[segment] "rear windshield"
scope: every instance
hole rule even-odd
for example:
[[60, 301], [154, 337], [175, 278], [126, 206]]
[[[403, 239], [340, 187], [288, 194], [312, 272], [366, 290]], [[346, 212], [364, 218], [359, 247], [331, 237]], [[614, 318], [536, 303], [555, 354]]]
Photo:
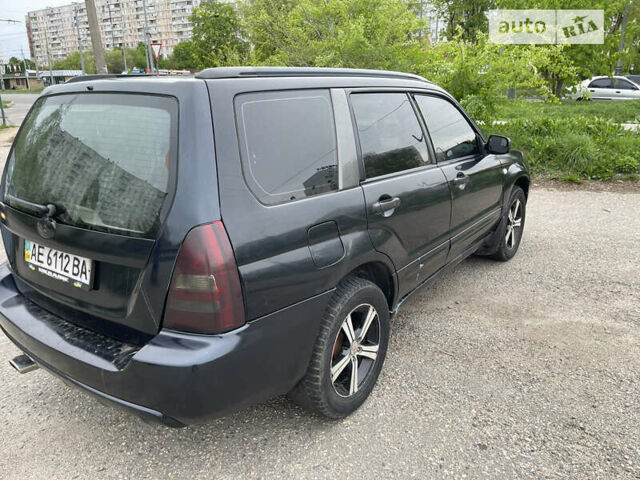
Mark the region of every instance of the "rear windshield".
[[161, 223], [164, 203], [173, 180], [175, 168], [177, 121], [177, 102], [173, 98], [147, 95], [82, 93], [43, 97], [36, 102], [20, 130], [7, 171], [6, 203], [17, 208], [24, 208], [24, 202], [12, 201], [11, 197], [40, 205], [55, 204], [57, 221], [74, 226], [127, 235], [150, 237], [155, 236]]

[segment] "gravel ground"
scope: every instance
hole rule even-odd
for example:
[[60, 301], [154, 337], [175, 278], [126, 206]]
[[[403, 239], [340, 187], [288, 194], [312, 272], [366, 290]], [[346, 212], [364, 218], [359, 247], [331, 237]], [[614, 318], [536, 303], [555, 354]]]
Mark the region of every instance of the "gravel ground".
[[[517, 257], [505, 264], [474, 257], [466, 261], [408, 301], [392, 323], [392, 336], [387, 359], [377, 387], [362, 409], [343, 421], [331, 422], [310, 416], [283, 397], [204, 425], [177, 430], [145, 424], [130, 415], [102, 405], [40, 370], [21, 376], [13, 371], [6, 360], [0, 361], [0, 436], [3, 446], [0, 461], [0, 477], [8, 479], [127, 478], [381, 478], [640, 478], [640, 195], [636, 193], [567, 191], [533, 188], [524, 239]], [[19, 351], [0, 334], [0, 358], [8, 360]]]

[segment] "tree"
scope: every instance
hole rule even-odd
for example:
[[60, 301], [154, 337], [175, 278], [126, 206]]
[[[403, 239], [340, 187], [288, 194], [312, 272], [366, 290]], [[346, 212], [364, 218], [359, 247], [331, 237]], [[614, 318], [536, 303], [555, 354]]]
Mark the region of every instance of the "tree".
[[[589, 9], [604, 9], [604, 21], [605, 35], [603, 44], [583, 45], [576, 44], [567, 46], [562, 55], [555, 64], [550, 65], [550, 72], [546, 73], [549, 82], [554, 85], [557, 93], [561, 93], [568, 84], [558, 80], [554, 72], [566, 64], [577, 69], [579, 77], [584, 79], [596, 75], [613, 75], [618, 58], [623, 58], [623, 64], [627, 68], [633, 40], [640, 38], [640, 7], [638, 3], [631, 0], [590, 0]], [[527, 0], [497, 0], [497, 8], [518, 9], [536, 8], [545, 9], [585, 9], [583, 0], [538, 0], [533, 4]], [[625, 37], [626, 41], [626, 48], [621, 54], [618, 50], [619, 43], [622, 32], [622, 18], [624, 10], [627, 5], [631, 5], [630, 17], [627, 25]]]
[[175, 45], [172, 56], [168, 59], [169, 61], [170, 68], [177, 69], [196, 69], [197, 62], [194, 53], [194, 45], [192, 41], [182, 41]]
[[[438, 13], [444, 17], [446, 24], [445, 34], [447, 38], [453, 39], [459, 28], [462, 33], [462, 39], [467, 42], [475, 42], [479, 33], [483, 33], [488, 31], [488, 20], [485, 14], [488, 10], [496, 8], [496, 0], [433, 0], [433, 5]], [[521, 8], [536, 8], [532, 6]]]
[[205, 0], [191, 13], [190, 20], [193, 24], [192, 39], [192, 56], [195, 60], [196, 68], [203, 68], [246, 63], [250, 49], [248, 42], [244, 41], [244, 34], [239, 16], [234, 5], [218, 2], [214, 0]]
[[416, 16], [415, 5], [406, 0], [251, 0], [242, 7], [242, 15], [247, 27], [249, 38], [254, 46], [254, 62], [260, 64], [272, 64], [302, 66], [354, 67], [410, 70], [420, 54], [420, 41], [415, 33], [424, 25]]
[[[109, 73], [118, 74], [124, 71], [124, 60], [122, 48], [116, 48], [105, 53], [105, 59]], [[137, 49], [126, 49], [127, 68], [128, 70], [134, 67], [139, 68], [146, 68], [146, 60], [143, 53], [142, 61], [139, 66], [137, 65], [138, 55]]]
[[[64, 59], [52, 62], [52, 69], [71, 70], [81, 70], [81, 61], [79, 52], [73, 52]], [[96, 73], [95, 60], [94, 62], [93, 54], [89, 51], [85, 51], [83, 52], [85, 64], [85, 73], [92, 74]]]
[[26, 63], [26, 68], [29, 69], [35, 69], [35, 64], [32, 60], [28, 59], [21, 59], [14, 56], [9, 59], [9, 65], [13, 65], [19, 67], [19, 71], [23, 72], [25, 63]]
[[427, 50], [423, 63], [416, 71], [446, 89], [464, 106], [473, 119], [487, 123], [495, 119], [496, 108], [508, 88], [535, 90], [544, 97], [554, 98], [546, 78], [542, 73], [544, 69], [554, 67], [558, 76], [567, 81], [576, 80], [577, 70], [563, 61], [558, 62], [567, 47], [559, 45], [545, 45], [543, 49], [533, 45], [499, 45], [488, 42], [487, 34], [478, 34], [473, 42], [465, 41], [459, 28], [455, 36], [450, 41], [437, 43]]

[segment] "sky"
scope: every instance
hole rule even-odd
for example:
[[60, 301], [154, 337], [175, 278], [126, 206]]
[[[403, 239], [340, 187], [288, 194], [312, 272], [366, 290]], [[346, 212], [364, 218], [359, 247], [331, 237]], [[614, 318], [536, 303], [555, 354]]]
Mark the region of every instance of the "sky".
[[0, 0], [0, 19], [9, 19], [18, 21], [21, 23], [15, 24], [0, 21], [0, 56], [8, 60], [12, 56], [22, 58], [21, 47], [24, 51], [25, 57], [30, 58], [25, 22], [25, 15], [30, 11], [73, 3], [74, 0]]

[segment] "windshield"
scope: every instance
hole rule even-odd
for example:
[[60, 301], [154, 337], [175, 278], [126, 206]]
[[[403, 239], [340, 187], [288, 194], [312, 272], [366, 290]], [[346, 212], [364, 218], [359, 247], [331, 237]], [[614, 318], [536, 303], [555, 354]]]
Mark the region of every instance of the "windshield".
[[82, 93], [43, 97], [37, 101], [20, 130], [7, 171], [6, 203], [20, 209], [18, 202], [11, 202], [11, 197], [41, 205], [54, 204], [56, 208], [56, 219], [65, 224], [115, 233], [150, 237], [155, 236], [160, 226], [162, 209], [173, 177], [177, 126], [177, 102], [172, 98], [147, 95]]

